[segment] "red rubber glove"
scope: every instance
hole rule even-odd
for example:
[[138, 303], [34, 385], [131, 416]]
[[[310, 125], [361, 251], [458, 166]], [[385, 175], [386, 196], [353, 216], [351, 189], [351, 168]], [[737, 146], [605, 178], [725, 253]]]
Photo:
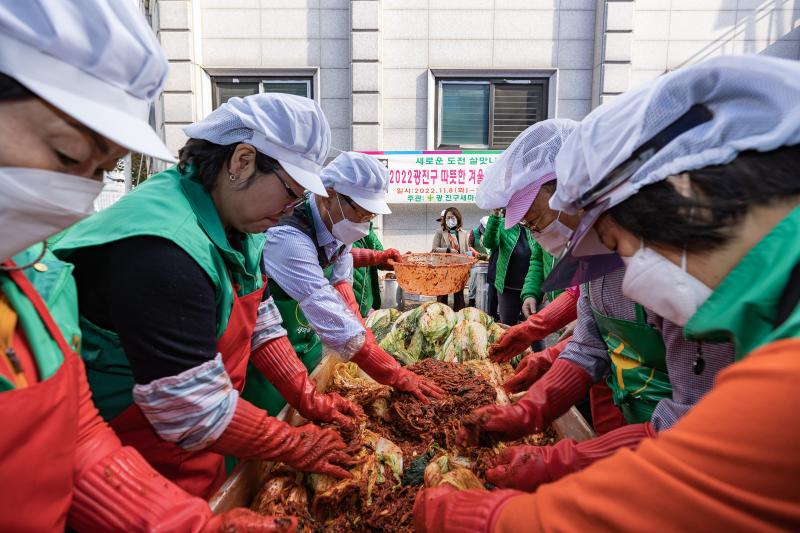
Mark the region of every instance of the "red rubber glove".
[[390, 259], [396, 262], [402, 262], [402, 256], [398, 250], [392, 248], [381, 251], [355, 247], [351, 249], [351, 254], [353, 258], [353, 264], [354, 268], [375, 266], [385, 270], [393, 270], [393, 266], [388, 263]]
[[130, 447], [118, 447], [116, 451], [106, 456], [82, 474], [75, 484], [68, 522], [70, 528], [81, 532], [114, 531], [179, 531], [204, 533], [238, 531], [271, 532], [297, 532], [297, 518], [262, 516], [245, 509], [236, 509], [213, 517], [206, 501], [188, 494], [154, 470], [136, 450]]
[[278, 391], [284, 399], [305, 418], [317, 422], [334, 423], [350, 434], [355, 428], [355, 419], [361, 411], [359, 407], [335, 393], [325, 394], [318, 392], [315, 384], [310, 380], [307, 370], [298, 357], [287, 337], [285, 336], [269, 340], [256, 349], [251, 356], [251, 361]]
[[592, 386], [589, 393], [592, 422], [595, 432], [599, 435], [603, 435], [628, 424], [620, 408], [615, 405], [613, 401], [613, 393], [606, 383], [600, 382]]
[[512, 393], [523, 392], [529, 388], [543, 375], [548, 371], [560, 353], [561, 353], [570, 339], [567, 339], [553, 346], [546, 348], [542, 351], [526, 355], [520, 362], [516, 369], [515, 374], [504, 383], [503, 387], [507, 392]]
[[222, 455], [234, 456], [243, 459], [256, 459], [280, 461], [300, 471], [325, 474], [341, 479], [352, 477], [350, 473], [338, 465], [347, 465], [350, 460], [341, 450], [345, 448], [345, 444], [337, 432], [331, 429], [322, 429], [312, 424], [294, 427], [267, 415], [267, 413], [239, 397], [234, 415], [228, 426], [218, 440], [207, 449]]
[[621, 448], [636, 449], [641, 441], [647, 438], [653, 438], [657, 435], [649, 422], [622, 427], [598, 438], [578, 443], [571, 439], [564, 439], [551, 446], [536, 446], [522, 445], [506, 448], [501, 454], [494, 467], [486, 471], [487, 480], [501, 487], [510, 488], [532, 492], [540, 485], [557, 480], [569, 474], [583, 469], [595, 462], [611, 455]]
[[532, 342], [543, 339], [548, 335], [560, 329], [577, 318], [577, 299], [572, 291], [565, 291], [538, 313], [531, 316], [523, 322], [508, 329], [498, 342], [489, 347], [489, 358], [494, 362], [505, 362], [509, 361], [529, 347]]
[[441, 398], [444, 394], [443, 390], [431, 381], [405, 369], [390, 355], [379, 347], [376, 339], [358, 312], [358, 307], [352, 287], [348, 282], [343, 281], [333, 285], [348, 307], [359, 319], [365, 330], [365, 339], [362, 346], [350, 360], [355, 363], [369, 375], [379, 383], [391, 386], [398, 390], [412, 394], [423, 403], [429, 403], [428, 397]]
[[73, 498], [68, 517], [69, 528], [81, 532], [115, 531], [138, 532], [180, 531], [193, 533], [200, 532], [207, 533], [237, 530], [272, 532], [291, 532], [297, 530], [297, 520], [293, 518], [280, 518], [260, 516], [247, 510], [239, 509], [213, 517], [206, 501], [190, 495], [155, 471], [134, 448], [122, 446], [117, 436], [99, 415], [92, 401], [82, 360], [72, 353], [64, 363], [78, 365], [79, 427], [74, 466]]
[[592, 379], [587, 372], [577, 365], [562, 359], [557, 359], [549, 371], [528, 390], [524, 397], [515, 404], [506, 406], [491, 405], [477, 409], [462, 419], [462, 425], [458, 434], [458, 441], [463, 444], [476, 444], [481, 433], [494, 433], [497, 438], [504, 441], [515, 440], [531, 434], [541, 432], [556, 418], [562, 415], [578, 401], [585, 397], [592, 383]]
[[459, 491], [449, 485], [421, 490], [417, 495], [413, 509], [415, 530], [420, 533], [437, 533], [441, 532], [456, 533], [468, 533], [493, 532], [502, 507], [509, 499], [524, 494], [513, 490], [499, 490], [493, 491], [469, 490]]
[[361, 348], [350, 360], [355, 363], [369, 375], [379, 383], [391, 386], [400, 391], [411, 394], [423, 403], [429, 403], [428, 397], [439, 398], [444, 397], [444, 391], [433, 382], [404, 368], [393, 358], [376, 344], [368, 335]]
[[366, 335], [374, 337], [370, 329], [366, 325], [364, 318], [361, 316], [358, 303], [356, 299], [352, 285], [346, 281], [340, 281], [334, 285], [334, 288], [339, 294], [346, 305], [358, 319], [366, 331]]

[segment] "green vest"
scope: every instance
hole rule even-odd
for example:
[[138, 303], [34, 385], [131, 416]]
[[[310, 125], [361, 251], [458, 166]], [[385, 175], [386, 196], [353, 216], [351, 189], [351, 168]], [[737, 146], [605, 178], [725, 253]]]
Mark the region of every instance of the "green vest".
[[[80, 349], [81, 336], [78, 321], [77, 290], [72, 275], [73, 266], [60, 261], [48, 251], [39, 262], [47, 267], [43, 273], [33, 268], [26, 268], [23, 272], [42, 298], [68, 344], [76, 351]], [[60, 368], [63, 361], [63, 354], [45, 326], [32, 304], [5, 272], [0, 271], [0, 292], [5, 296], [18, 317], [18, 323], [21, 327], [36, 362], [40, 378], [43, 381], [50, 377]], [[16, 264], [25, 265], [36, 259], [41, 251], [41, 245], [37, 244], [13, 257]], [[0, 375], [0, 392], [13, 389], [14, 384]]]
[[[380, 309], [381, 303], [379, 280], [378, 271], [377, 267], [361, 267], [353, 269], [353, 288], [354, 294], [359, 305], [359, 312], [365, 318], [371, 309]], [[383, 247], [377, 236], [374, 232], [372, 222], [370, 222], [370, 227], [369, 234], [353, 243], [352, 247], [382, 251]]]
[[482, 236], [479, 231], [479, 228], [472, 228], [473, 240], [473, 248], [480, 254], [487, 254], [487, 250], [482, 243]]
[[800, 263], [800, 207], [797, 207], [776, 226], [742, 258], [692, 317], [684, 328], [684, 335], [689, 341], [732, 342], [735, 348], [735, 358], [739, 360], [761, 347], [777, 340], [800, 337], [800, 305], [795, 305], [786, 317], [779, 318], [779, 313], [789, 278]]
[[[200, 183], [193, 179], [191, 170], [184, 176], [174, 167], [153, 177], [110, 207], [71, 228], [59, 240], [54, 253], [65, 259], [77, 249], [105, 244], [132, 237], [149, 236], [164, 238], [176, 244], [194, 259], [207, 275], [215, 288], [216, 335], [219, 339], [226, 330], [234, 297], [234, 286], [241, 297], [262, 287], [261, 256], [265, 240], [262, 234], [244, 234], [242, 240], [242, 253], [231, 247], [211, 196]], [[102, 328], [81, 317], [83, 336], [82, 356], [86, 363], [87, 374], [95, 402], [105, 420], [112, 420], [132, 403], [133, 375], [116, 332]]]

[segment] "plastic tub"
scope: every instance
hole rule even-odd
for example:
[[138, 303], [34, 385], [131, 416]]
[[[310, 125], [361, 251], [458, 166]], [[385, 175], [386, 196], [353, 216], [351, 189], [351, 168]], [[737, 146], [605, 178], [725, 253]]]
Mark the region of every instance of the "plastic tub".
[[467, 282], [472, 265], [476, 262], [477, 258], [456, 254], [428, 253], [413, 253], [403, 255], [403, 262], [396, 262], [390, 261], [394, 268], [398, 283], [404, 290], [424, 295], [435, 296], [451, 294], [463, 290]]

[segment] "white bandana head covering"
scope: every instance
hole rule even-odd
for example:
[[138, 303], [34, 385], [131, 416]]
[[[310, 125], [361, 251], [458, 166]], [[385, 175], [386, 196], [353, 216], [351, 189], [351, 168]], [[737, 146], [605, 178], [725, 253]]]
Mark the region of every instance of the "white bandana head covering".
[[101, 135], [128, 149], [168, 161], [175, 161], [172, 155], [148, 122], [150, 105], [161, 91], [168, 71], [166, 58], [154, 34], [133, 2], [125, 0], [16, 0], [0, 3], [0, 71], [14, 79], [38, 96]]
[[388, 169], [376, 158], [370, 155], [358, 152], [343, 152], [324, 169], [321, 176], [324, 186], [346, 195], [359, 205], [368, 211], [375, 214], [390, 214], [391, 211], [385, 199], [389, 184]]
[[311, 99], [294, 95], [275, 93], [261, 93], [240, 98], [236, 97], [230, 99], [202, 120], [185, 127], [184, 131], [190, 138], [203, 139], [216, 144], [227, 145], [238, 143], [248, 143], [260, 152], [277, 160], [290, 176], [307, 190], [322, 196], [327, 196], [320, 178], [320, 174], [331, 145], [331, 132], [327, 119], [319, 106]]

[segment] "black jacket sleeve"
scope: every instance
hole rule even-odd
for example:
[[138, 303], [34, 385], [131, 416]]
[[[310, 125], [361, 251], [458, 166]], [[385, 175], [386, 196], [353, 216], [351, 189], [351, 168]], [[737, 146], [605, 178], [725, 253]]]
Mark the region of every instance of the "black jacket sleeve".
[[205, 272], [188, 254], [171, 241], [156, 237], [135, 237], [104, 245], [81, 250], [68, 259], [75, 264], [81, 314], [94, 324], [117, 333], [137, 383], [144, 384], [156, 379], [178, 374], [214, 358], [216, 354], [216, 311], [214, 287]]

